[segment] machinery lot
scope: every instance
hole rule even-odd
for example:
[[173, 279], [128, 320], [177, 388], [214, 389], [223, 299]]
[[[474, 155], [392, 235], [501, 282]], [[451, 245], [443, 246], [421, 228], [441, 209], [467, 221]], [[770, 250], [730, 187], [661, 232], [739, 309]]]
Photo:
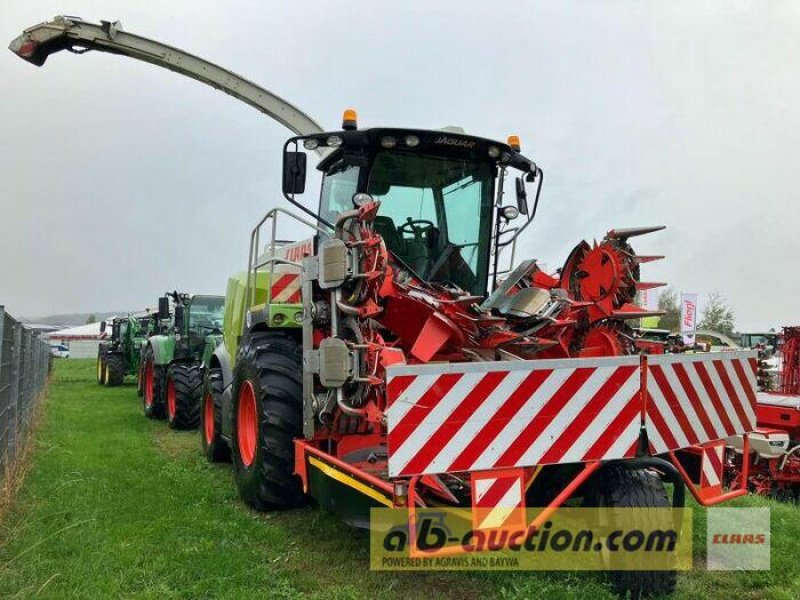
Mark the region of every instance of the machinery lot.
[[[444, 598], [615, 598], [600, 573], [400, 573], [393, 575], [368, 571], [368, 538], [320, 510], [309, 508], [280, 513], [256, 514], [238, 499], [228, 466], [209, 465], [200, 453], [197, 433], [172, 433], [165, 423], [142, 419], [133, 384], [106, 389], [95, 385], [94, 361], [57, 361], [49, 398], [31, 459], [34, 465], [0, 525], [0, 598], [54, 597], [229, 598], [240, 597], [299, 598], [439, 597]], [[731, 506], [769, 506], [772, 516], [772, 569], [764, 572], [714, 573], [704, 571], [704, 511], [695, 513], [695, 573], [680, 576], [675, 598], [791, 598], [800, 596], [800, 581], [793, 566], [800, 549], [800, 521], [797, 507], [754, 497], [733, 500]], [[357, 585], [353, 583], [352, 573], [359, 573]]]

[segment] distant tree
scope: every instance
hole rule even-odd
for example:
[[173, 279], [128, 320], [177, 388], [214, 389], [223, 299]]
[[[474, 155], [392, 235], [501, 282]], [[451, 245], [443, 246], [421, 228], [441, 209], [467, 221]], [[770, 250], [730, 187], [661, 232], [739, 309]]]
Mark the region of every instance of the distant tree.
[[729, 305], [725, 297], [720, 292], [715, 292], [710, 294], [707, 302], [702, 312], [702, 317], [698, 328], [715, 331], [731, 336], [734, 334], [735, 320], [735, 316], [733, 310]]
[[94, 313], [90, 313], [87, 318], [86, 323], [87, 324], [95, 323], [97, 320], [96, 316]]
[[666, 313], [660, 317], [659, 324], [660, 328], [669, 330], [675, 332], [679, 331], [680, 327], [680, 306], [677, 291], [671, 287], [667, 287], [662, 290], [659, 298], [658, 307], [659, 311]]

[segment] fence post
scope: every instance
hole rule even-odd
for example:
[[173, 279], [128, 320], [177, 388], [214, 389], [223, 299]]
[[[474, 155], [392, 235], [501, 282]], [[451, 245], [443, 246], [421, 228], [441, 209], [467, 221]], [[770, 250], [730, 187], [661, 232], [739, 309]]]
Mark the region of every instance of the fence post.
[[7, 378], [8, 369], [5, 361], [10, 359], [5, 350], [5, 326], [6, 318], [4, 306], [0, 306], [0, 488], [2, 488], [5, 481], [6, 466], [8, 458], [8, 448], [9, 438], [8, 434], [9, 422], [10, 387]]
[[21, 391], [22, 351], [22, 325], [17, 323], [13, 327], [11, 375], [11, 382], [9, 430], [9, 445], [8, 447], [9, 465], [15, 461], [17, 454], [17, 443], [19, 427], [19, 402]]

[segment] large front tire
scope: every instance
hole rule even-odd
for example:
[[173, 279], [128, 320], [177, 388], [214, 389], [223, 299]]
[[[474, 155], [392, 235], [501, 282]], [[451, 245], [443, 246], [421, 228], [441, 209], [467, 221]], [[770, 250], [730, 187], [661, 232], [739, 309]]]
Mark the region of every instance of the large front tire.
[[[660, 477], [648, 469], [632, 469], [613, 464], [603, 469], [595, 504], [609, 508], [670, 509], [671, 503]], [[675, 570], [655, 570], [653, 571], [610, 571], [610, 579], [615, 591], [623, 597], [629, 597], [633, 600], [672, 594], [676, 586], [677, 574]], [[637, 511], [636, 519], [647, 520], [646, 527], [653, 528], [652, 519], [658, 518], [660, 523], [663, 513], [648, 515], [646, 511]], [[671, 528], [671, 523], [667, 522], [657, 528]]]
[[105, 377], [105, 355], [102, 349], [98, 350], [97, 365], [97, 385], [104, 385]]
[[200, 420], [200, 408], [202, 388], [202, 374], [200, 365], [196, 363], [175, 363], [170, 366], [167, 375], [167, 417], [170, 428], [178, 430], [192, 430], [198, 427]]
[[105, 366], [105, 372], [104, 383], [106, 387], [111, 387], [121, 385], [124, 380], [124, 377], [127, 370], [124, 357], [120, 354], [112, 353], [106, 355]]
[[154, 356], [152, 350], [148, 349], [145, 354], [143, 371], [144, 377], [144, 385], [143, 408], [145, 416], [152, 419], [161, 419], [165, 417], [164, 384], [163, 367], [154, 364]]
[[215, 462], [230, 461], [230, 448], [221, 435], [222, 431], [222, 410], [223, 376], [220, 368], [211, 368], [206, 371], [200, 415], [200, 428], [203, 452], [209, 462]]
[[233, 384], [233, 411], [232, 452], [236, 482], [242, 499], [249, 505], [259, 511], [294, 507], [302, 504], [304, 497], [299, 479], [294, 475], [294, 439], [302, 436], [302, 347], [297, 341], [281, 333], [262, 332], [253, 334], [239, 349]]

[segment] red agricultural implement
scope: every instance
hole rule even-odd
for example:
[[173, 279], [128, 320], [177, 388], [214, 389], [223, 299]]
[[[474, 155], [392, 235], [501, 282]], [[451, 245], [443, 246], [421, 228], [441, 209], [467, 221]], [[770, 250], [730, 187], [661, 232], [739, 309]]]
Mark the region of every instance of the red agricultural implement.
[[743, 465], [748, 469], [747, 488], [751, 492], [786, 501], [797, 502], [800, 498], [800, 326], [783, 327], [778, 344], [778, 386], [776, 391], [758, 392], [756, 406], [757, 428], [749, 437], [749, 453], [744, 452], [742, 436], [737, 436], [729, 440], [729, 447], [726, 460], [726, 477], [731, 488], [735, 489], [741, 484]]
[[[358, 128], [354, 111], [346, 111], [341, 130], [324, 131], [300, 111], [255, 84], [181, 51], [122, 31], [117, 23], [94, 25], [74, 18], [62, 18], [27, 29], [10, 48], [37, 66], [58, 50], [101, 50], [150, 62], [212, 85], [274, 117], [297, 133], [283, 147], [283, 194], [301, 215], [273, 208], [252, 232], [248, 270], [230, 279], [226, 299], [224, 342], [210, 359], [201, 414], [203, 447], [211, 461], [231, 455], [241, 498], [258, 510], [294, 507], [311, 498], [355, 526], [370, 527], [370, 508], [393, 507], [405, 510], [412, 525], [420, 507], [453, 507], [462, 513], [492, 515], [473, 522], [486, 532], [505, 526], [495, 509], [542, 507], [530, 526], [537, 527], [565, 503], [615, 507], [683, 507], [686, 486], [701, 505], [711, 505], [745, 493], [744, 486], [727, 493], [721, 488], [724, 440], [755, 428], [755, 352], [690, 355], [640, 355], [627, 321], [651, 314], [634, 303], [636, 291], [660, 285], [640, 281], [640, 265], [662, 257], [637, 255], [629, 240], [664, 228], [613, 229], [598, 243], [580, 242], [557, 273], [546, 273], [533, 258], [504, 270], [503, 260], [513, 261], [516, 240], [535, 218], [544, 172], [522, 152], [515, 135], [505, 142], [468, 135], [457, 129]], [[615, 572], [615, 586], [635, 597], [672, 590], [675, 572]], [[297, 200], [305, 189], [308, 156], [303, 150], [319, 154], [322, 188], [317, 209]], [[310, 237], [294, 244], [277, 242], [278, 216], [307, 225]], [[421, 554], [410, 526], [410, 555]], [[508, 203], [507, 183], [515, 190], [516, 205]], [[674, 484], [671, 500], [663, 483]]]

